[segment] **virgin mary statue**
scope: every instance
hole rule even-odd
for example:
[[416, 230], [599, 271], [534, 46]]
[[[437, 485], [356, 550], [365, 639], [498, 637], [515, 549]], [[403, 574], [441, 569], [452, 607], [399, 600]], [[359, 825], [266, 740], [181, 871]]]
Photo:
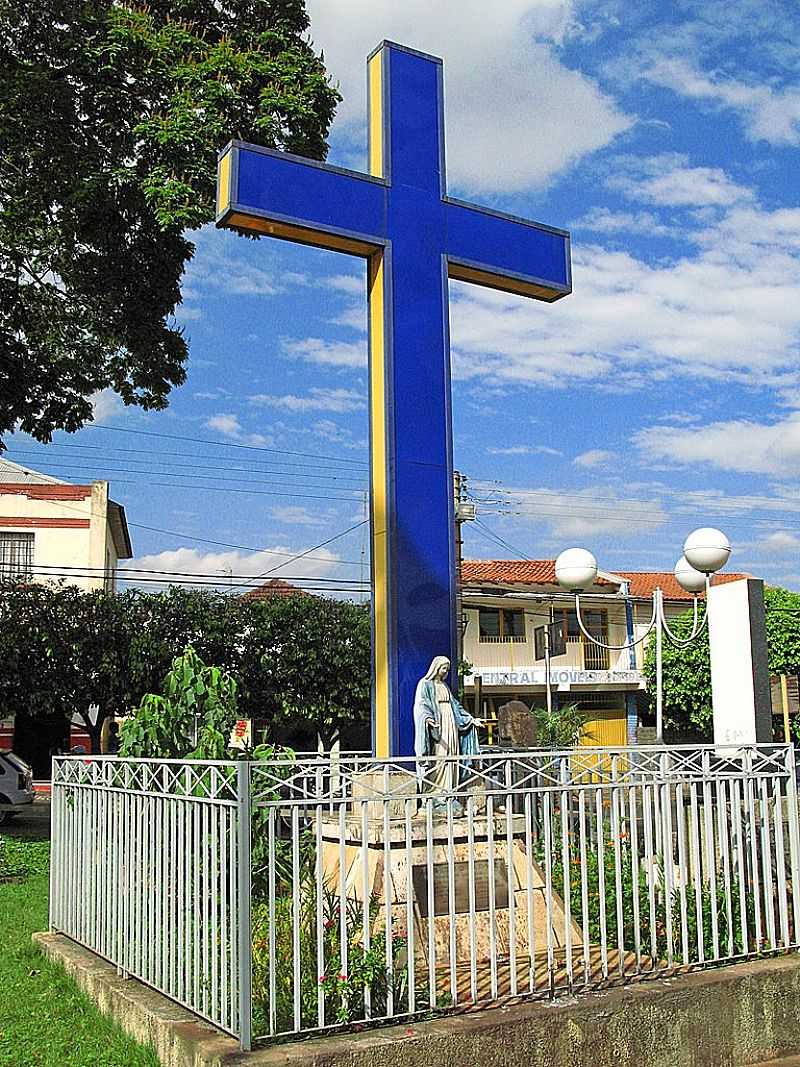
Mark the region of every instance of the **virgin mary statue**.
[[430, 791], [437, 793], [453, 793], [468, 774], [470, 759], [460, 760], [453, 757], [472, 757], [480, 754], [476, 728], [483, 725], [483, 721], [473, 717], [452, 694], [445, 681], [450, 669], [450, 662], [446, 656], [437, 656], [433, 660], [426, 674], [417, 684], [414, 704], [415, 746], [419, 776], [424, 778]]

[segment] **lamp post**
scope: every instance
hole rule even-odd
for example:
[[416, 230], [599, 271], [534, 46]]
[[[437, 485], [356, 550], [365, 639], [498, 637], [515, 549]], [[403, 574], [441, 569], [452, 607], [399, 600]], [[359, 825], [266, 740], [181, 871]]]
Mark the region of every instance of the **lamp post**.
[[590, 551], [579, 548], [567, 549], [558, 556], [555, 566], [557, 583], [574, 593], [577, 621], [581, 632], [586, 639], [601, 648], [611, 651], [629, 650], [642, 643], [655, 630], [656, 650], [656, 742], [663, 745], [663, 635], [666, 634], [673, 643], [680, 647], [686, 647], [699, 636], [706, 624], [707, 614], [700, 621], [698, 607], [698, 595], [704, 591], [708, 594], [711, 575], [723, 567], [731, 555], [731, 545], [725, 534], [714, 528], [703, 527], [692, 532], [684, 541], [683, 554], [676, 564], [673, 572], [676, 579], [683, 589], [693, 594], [693, 625], [689, 637], [681, 638], [673, 633], [667, 622], [664, 610], [663, 591], [657, 586], [653, 592], [653, 605], [651, 619], [644, 633], [631, 641], [616, 645], [601, 641], [588, 632], [580, 615], [580, 594], [595, 583], [598, 572], [597, 561]]

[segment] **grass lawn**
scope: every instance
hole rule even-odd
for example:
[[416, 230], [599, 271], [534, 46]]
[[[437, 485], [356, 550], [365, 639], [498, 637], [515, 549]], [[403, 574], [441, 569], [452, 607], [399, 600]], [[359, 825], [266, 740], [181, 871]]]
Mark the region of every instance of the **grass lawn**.
[[0, 880], [0, 1067], [160, 1067], [154, 1052], [137, 1044], [97, 1011], [92, 1002], [81, 993], [61, 968], [44, 959], [31, 943], [31, 933], [47, 929], [47, 842], [13, 841], [0, 835], [0, 850], [5, 844], [6, 865], [0, 860], [0, 872], [19, 871], [19, 880]]

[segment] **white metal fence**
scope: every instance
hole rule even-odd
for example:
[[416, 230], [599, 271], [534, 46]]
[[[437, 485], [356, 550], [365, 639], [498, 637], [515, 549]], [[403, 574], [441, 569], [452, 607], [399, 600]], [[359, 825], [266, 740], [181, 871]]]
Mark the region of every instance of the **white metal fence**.
[[794, 749], [790, 746], [756, 746], [732, 752], [703, 747], [600, 749], [484, 755], [468, 764], [452, 792], [437, 796], [414, 760], [377, 761], [363, 756], [210, 764], [67, 757], [55, 760], [51, 925], [251, 1045], [251, 1040], [528, 996], [549, 996], [797, 947], [800, 942], [800, 843]]
[[116, 965], [121, 973], [140, 979], [236, 1037], [241, 1035], [249, 1015], [249, 819], [246, 788], [247, 776], [241, 765], [194, 762], [123, 760], [99, 757], [58, 757], [53, 760], [50, 928], [64, 933]]

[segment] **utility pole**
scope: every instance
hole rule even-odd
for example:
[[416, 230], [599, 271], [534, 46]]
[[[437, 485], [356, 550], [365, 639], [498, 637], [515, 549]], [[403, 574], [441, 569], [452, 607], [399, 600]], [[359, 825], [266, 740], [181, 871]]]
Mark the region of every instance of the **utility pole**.
[[456, 639], [457, 656], [458, 662], [455, 666], [456, 676], [458, 672], [458, 666], [463, 659], [463, 645], [464, 633], [463, 612], [461, 590], [462, 580], [461, 571], [462, 567], [463, 547], [462, 524], [466, 521], [474, 521], [476, 514], [475, 504], [466, 499], [467, 487], [467, 478], [458, 471], [454, 469], [454, 500], [456, 567], [457, 580], [456, 585], [456, 603], [455, 607], [457, 628]]

